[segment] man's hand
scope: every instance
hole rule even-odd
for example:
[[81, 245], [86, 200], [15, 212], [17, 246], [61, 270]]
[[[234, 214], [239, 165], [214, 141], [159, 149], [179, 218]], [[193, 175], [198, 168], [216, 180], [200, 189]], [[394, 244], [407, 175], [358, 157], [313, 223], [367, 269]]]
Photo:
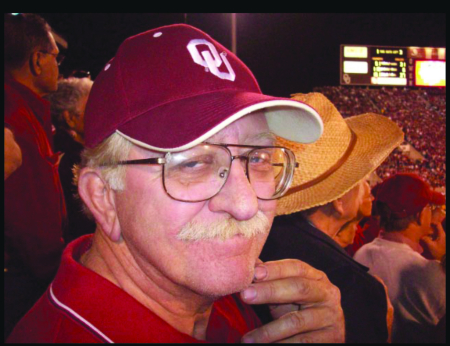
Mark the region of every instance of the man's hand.
[[427, 236], [421, 239], [425, 242], [425, 243], [429, 249], [432, 256], [436, 259], [440, 261], [443, 256], [446, 252], [446, 234], [441, 224], [439, 223], [437, 224], [432, 224], [433, 228], [437, 231], [437, 236], [435, 240], [430, 236]]
[[21, 149], [15, 141], [12, 131], [5, 127], [4, 130], [4, 180], [6, 180], [15, 170], [21, 166], [22, 162], [22, 156]]
[[242, 299], [248, 304], [270, 304], [272, 316], [275, 320], [246, 334], [241, 341], [246, 342], [345, 342], [345, 326], [344, 317], [340, 302], [340, 292], [338, 288], [331, 284], [326, 275], [301, 261], [293, 259], [284, 260], [261, 263], [256, 266], [254, 283], [248, 288], [241, 292]]

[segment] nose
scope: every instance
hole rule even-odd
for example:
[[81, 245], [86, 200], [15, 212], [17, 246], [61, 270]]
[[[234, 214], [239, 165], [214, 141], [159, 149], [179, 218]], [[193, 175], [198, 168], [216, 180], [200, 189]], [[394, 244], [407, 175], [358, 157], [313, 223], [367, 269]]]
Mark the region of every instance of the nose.
[[225, 184], [221, 190], [217, 195], [210, 199], [209, 204], [209, 209], [214, 212], [225, 212], [229, 214], [234, 218], [239, 221], [251, 219], [257, 213], [259, 208], [258, 204], [258, 200], [254, 191], [245, 173], [245, 161], [241, 160], [234, 160], [230, 170], [228, 178]]

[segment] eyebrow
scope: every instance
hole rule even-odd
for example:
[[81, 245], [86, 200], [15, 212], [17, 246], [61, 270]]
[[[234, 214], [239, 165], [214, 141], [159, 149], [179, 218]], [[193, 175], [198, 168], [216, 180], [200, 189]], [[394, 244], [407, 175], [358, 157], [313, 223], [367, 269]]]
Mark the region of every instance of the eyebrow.
[[271, 132], [263, 132], [251, 137], [244, 141], [244, 144], [254, 144], [254, 142], [263, 141], [261, 140], [266, 140], [266, 139], [271, 141], [271, 145], [273, 145], [274, 144], [276, 140], [276, 136]]

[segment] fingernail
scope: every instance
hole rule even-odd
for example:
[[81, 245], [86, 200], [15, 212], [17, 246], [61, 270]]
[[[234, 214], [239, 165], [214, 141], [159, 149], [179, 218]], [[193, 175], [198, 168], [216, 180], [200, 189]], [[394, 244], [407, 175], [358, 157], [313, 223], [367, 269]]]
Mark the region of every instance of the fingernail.
[[248, 287], [250, 288], [245, 289], [242, 293], [244, 299], [248, 301], [251, 300], [253, 300], [256, 296], [257, 295], [256, 290], [252, 287]]
[[257, 266], [255, 269], [254, 275], [255, 279], [260, 280], [264, 279], [267, 275], [267, 268], [263, 266]]

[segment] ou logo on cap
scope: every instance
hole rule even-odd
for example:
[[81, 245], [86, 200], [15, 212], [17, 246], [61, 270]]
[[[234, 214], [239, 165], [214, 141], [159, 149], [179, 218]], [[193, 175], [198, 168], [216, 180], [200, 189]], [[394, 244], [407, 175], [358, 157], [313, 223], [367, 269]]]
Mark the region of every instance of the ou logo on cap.
[[[236, 77], [235, 73], [231, 66], [226, 57], [226, 53], [222, 53], [219, 55], [214, 45], [208, 41], [203, 39], [195, 39], [190, 41], [187, 47], [195, 63], [202, 66], [207, 67], [212, 74], [222, 79], [234, 81]], [[201, 52], [201, 56], [197, 46], [199, 45], [206, 45], [209, 47], [209, 51], [207, 50]], [[224, 62], [229, 72], [222, 72], [218, 69], [222, 64]]]

